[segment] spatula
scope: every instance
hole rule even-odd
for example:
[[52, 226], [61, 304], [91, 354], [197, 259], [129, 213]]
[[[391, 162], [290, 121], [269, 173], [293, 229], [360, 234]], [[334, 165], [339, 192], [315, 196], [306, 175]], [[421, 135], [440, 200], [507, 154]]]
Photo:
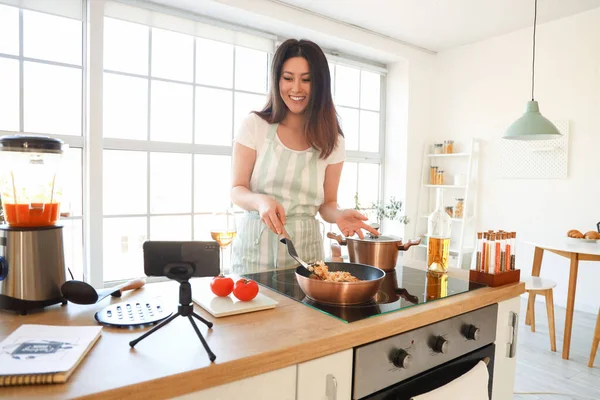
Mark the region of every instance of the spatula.
[[301, 259], [299, 257], [291, 239], [289, 237], [282, 237], [280, 238], [280, 242], [286, 245], [289, 255], [293, 258], [298, 262], [310, 272], [313, 272], [313, 267]]

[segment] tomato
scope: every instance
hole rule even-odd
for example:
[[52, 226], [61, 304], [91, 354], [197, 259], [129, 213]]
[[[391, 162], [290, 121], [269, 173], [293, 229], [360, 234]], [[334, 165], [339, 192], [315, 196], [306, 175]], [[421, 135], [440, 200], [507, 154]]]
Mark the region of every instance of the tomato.
[[257, 296], [259, 290], [258, 285], [255, 281], [251, 280], [243, 279], [239, 279], [235, 284], [233, 291], [234, 296], [241, 301], [249, 301], [253, 299]]
[[224, 275], [220, 275], [212, 279], [210, 284], [210, 288], [214, 294], [221, 297], [225, 297], [229, 295], [232, 291], [234, 287], [234, 283], [232, 278], [223, 276]]

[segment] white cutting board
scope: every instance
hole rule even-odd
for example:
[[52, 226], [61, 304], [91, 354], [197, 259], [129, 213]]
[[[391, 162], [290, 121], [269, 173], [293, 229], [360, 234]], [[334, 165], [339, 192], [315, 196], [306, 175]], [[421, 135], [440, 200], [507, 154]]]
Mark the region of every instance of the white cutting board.
[[192, 288], [192, 300], [215, 317], [222, 317], [274, 308], [278, 302], [259, 292], [253, 300], [244, 302], [239, 300], [233, 296], [233, 293], [226, 297], [219, 297], [213, 294], [210, 288], [210, 282], [213, 278], [203, 278], [190, 281]]

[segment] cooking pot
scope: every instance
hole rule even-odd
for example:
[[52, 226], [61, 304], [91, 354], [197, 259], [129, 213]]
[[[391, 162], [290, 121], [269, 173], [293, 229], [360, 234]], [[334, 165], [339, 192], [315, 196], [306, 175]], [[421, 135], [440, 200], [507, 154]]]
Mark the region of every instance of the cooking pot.
[[413, 245], [417, 245], [421, 242], [421, 238], [414, 239], [407, 242], [403, 243], [401, 238], [383, 235], [376, 237], [368, 235], [363, 239], [356, 237], [344, 237], [329, 231], [327, 237], [335, 240], [341, 245], [347, 245], [350, 261], [349, 262], [375, 266], [385, 271], [391, 271], [395, 269], [399, 251], [405, 251]]
[[334, 262], [326, 262], [329, 272], [340, 271], [344, 271], [348, 272], [360, 280], [359, 282], [342, 282], [326, 281], [310, 278], [310, 272], [303, 266], [296, 267], [296, 276], [298, 284], [307, 297], [317, 302], [336, 305], [350, 305], [361, 304], [372, 300], [378, 291], [386, 274], [383, 270], [372, 266], [358, 264], [354, 263]]

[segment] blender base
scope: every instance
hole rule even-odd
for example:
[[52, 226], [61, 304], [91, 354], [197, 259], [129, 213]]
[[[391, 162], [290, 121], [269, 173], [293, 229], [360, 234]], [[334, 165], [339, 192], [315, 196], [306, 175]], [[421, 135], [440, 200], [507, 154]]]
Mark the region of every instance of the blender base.
[[48, 306], [60, 303], [65, 306], [67, 302], [63, 297], [40, 301], [35, 301], [19, 299], [4, 295], [0, 294], [0, 309], [8, 310], [17, 312], [20, 315], [26, 315], [30, 311], [38, 309], [42, 309]]

